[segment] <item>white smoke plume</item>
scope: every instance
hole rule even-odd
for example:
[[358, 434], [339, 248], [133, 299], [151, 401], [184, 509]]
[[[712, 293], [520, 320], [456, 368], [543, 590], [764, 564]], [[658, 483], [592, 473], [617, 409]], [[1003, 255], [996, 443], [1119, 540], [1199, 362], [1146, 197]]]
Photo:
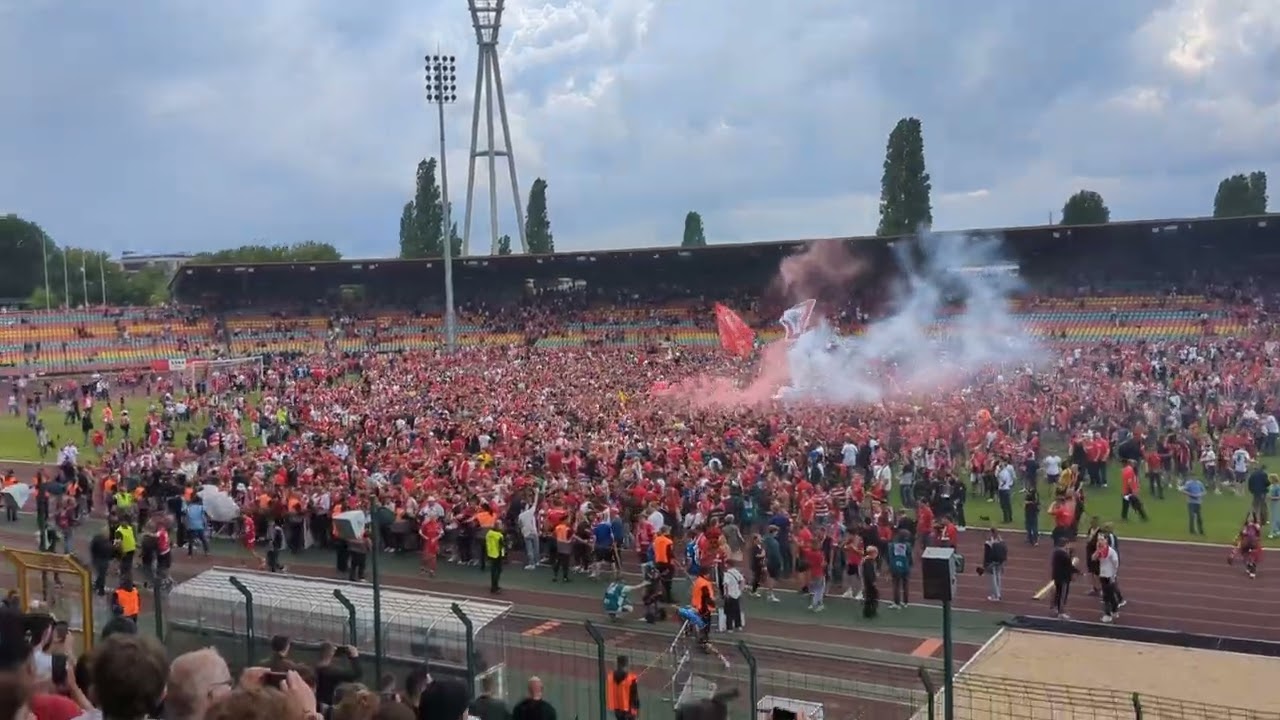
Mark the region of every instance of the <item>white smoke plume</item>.
[[989, 382], [999, 373], [1010, 375], [1035, 366], [1043, 357], [1041, 346], [1011, 311], [1010, 301], [1021, 282], [1000, 254], [1001, 244], [997, 238], [946, 234], [922, 234], [918, 241], [918, 258], [914, 258], [910, 243], [900, 243], [894, 248], [904, 276], [895, 285], [888, 315], [870, 324], [857, 336], [842, 336], [823, 320], [802, 335], [786, 350], [791, 386], [780, 393], [785, 399], [806, 402], [842, 404], [874, 403], [896, 396], [918, 396], [953, 390], [975, 381], [986, 371]]

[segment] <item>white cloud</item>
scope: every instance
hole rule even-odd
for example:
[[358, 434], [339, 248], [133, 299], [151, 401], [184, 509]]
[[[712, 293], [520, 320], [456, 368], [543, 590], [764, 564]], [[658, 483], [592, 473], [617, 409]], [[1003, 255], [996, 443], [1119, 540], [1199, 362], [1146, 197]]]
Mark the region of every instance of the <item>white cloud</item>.
[[[1100, 7], [992, 0], [979, 17], [961, 7], [910, 0], [858, 4], [840, 0], [810, 0], [805, 11], [762, 0], [509, 0], [499, 41], [510, 126], [523, 194], [537, 176], [548, 178], [558, 248], [580, 249], [676, 242], [684, 211], [702, 211], [713, 243], [873, 232], [885, 135], [900, 116], [923, 118], [938, 228], [1040, 223], [1082, 186], [1103, 192], [1117, 218], [1204, 213], [1222, 175], [1280, 165], [1280, 5], [1256, 0], [1142, 0]], [[270, 3], [175, 4], [145, 0], [88, 11], [65, 2], [0, 2], [0, 96], [13, 111], [0, 121], [0, 196], [44, 224], [60, 241], [88, 245], [210, 246], [263, 237], [276, 241], [329, 240], [351, 253], [392, 253], [400, 207], [410, 194], [417, 159], [437, 153], [435, 116], [423, 99], [421, 56], [438, 50], [458, 54], [460, 100], [447, 114], [450, 195], [460, 225], [464, 211], [475, 60], [474, 35], [463, 4], [383, 0], [374, 8], [332, 0], [276, 0]], [[488, 246], [487, 161], [477, 162], [472, 247]], [[516, 233], [502, 159], [497, 183], [501, 232]], [[129, 29], [130, 44], [114, 41], [113, 28]]]

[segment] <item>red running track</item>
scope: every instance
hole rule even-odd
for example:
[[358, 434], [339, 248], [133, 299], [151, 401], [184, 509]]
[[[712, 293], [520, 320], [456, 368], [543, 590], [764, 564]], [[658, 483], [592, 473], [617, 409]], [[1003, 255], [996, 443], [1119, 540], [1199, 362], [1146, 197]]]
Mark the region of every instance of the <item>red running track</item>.
[[[1247, 578], [1240, 566], [1227, 565], [1228, 547], [1124, 539], [1124, 525], [1117, 527], [1121, 564], [1118, 583], [1128, 603], [1116, 621], [1119, 625], [1228, 637], [1280, 641], [1280, 568], [1268, 568], [1269, 562], [1277, 562], [1276, 553], [1267, 552], [1256, 579]], [[1022, 532], [1011, 530], [1004, 534], [1010, 555], [1005, 570], [1003, 598], [1000, 602], [988, 601], [989, 582], [974, 572], [981, 561], [986, 532], [974, 528], [960, 534], [959, 550], [966, 560], [966, 574], [958, 581], [957, 608], [1013, 615], [1049, 616], [1050, 589], [1037, 599], [1049, 581], [1051, 542], [1046, 535], [1035, 548], [1026, 543]], [[1073, 585], [1066, 612], [1076, 620], [1095, 621], [1101, 617], [1101, 599], [1089, 596], [1089, 581], [1083, 577]], [[623, 558], [631, 573], [639, 570], [634, 552]], [[795, 582], [784, 582], [779, 586], [795, 589]]]
[[[1256, 579], [1249, 579], [1240, 567], [1227, 565], [1228, 548], [1199, 545], [1125, 540], [1123, 526], [1118, 527], [1120, 557], [1119, 586], [1128, 603], [1116, 621], [1121, 625], [1219, 636], [1280, 641], [1280, 580], [1268, 573], [1265, 560]], [[966, 558], [968, 575], [961, 583], [959, 606], [1022, 615], [1049, 615], [1050, 590], [1040, 599], [1033, 598], [1048, 584], [1051, 545], [1046, 536], [1036, 548], [1023, 543], [1021, 535], [1008, 534], [1009, 556], [1004, 581], [1003, 602], [987, 602], [988, 582], [972, 573], [981, 560], [985, 532], [964, 532], [959, 548]], [[1093, 621], [1101, 616], [1101, 600], [1087, 595], [1089, 585], [1085, 577], [1073, 585], [1067, 610], [1075, 619]]]

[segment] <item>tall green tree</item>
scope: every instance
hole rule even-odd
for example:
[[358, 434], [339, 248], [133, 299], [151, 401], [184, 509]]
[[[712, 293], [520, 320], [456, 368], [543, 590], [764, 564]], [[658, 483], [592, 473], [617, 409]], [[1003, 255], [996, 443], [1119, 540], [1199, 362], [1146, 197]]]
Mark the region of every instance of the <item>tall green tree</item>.
[[507, 234], [504, 234], [499, 237], [498, 244], [498, 255], [511, 255], [512, 253], [511, 237]]
[[290, 245], [286, 244], [277, 244], [255, 243], [196, 255], [189, 262], [197, 264], [219, 264], [242, 263], [248, 264], [274, 262], [322, 262], [342, 260], [342, 255], [332, 244], [320, 242], [308, 241]]
[[547, 254], [555, 252], [554, 240], [548, 215], [547, 198], [547, 182], [542, 178], [538, 178], [533, 181], [528, 200], [526, 218], [526, 235], [527, 249], [530, 254]]
[[1219, 184], [1214, 200], [1213, 216], [1217, 218], [1254, 216], [1266, 214], [1268, 205], [1267, 176], [1264, 171], [1256, 171], [1247, 175], [1239, 174], [1223, 179]]
[[931, 192], [931, 178], [926, 169], [921, 120], [909, 116], [899, 120], [889, 135], [883, 169], [880, 205], [880, 220], [876, 235], [886, 236], [913, 233], [922, 227], [927, 229], [932, 223]]
[[689, 211], [685, 216], [683, 235], [681, 247], [687, 248], [704, 247], [707, 245], [702, 217], [697, 211]]
[[414, 200], [403, 209], [401, 221], [400, 257], [405, 259], [436, 257], [443, 255], [443, 216], [442, 197], [436, 176], [436, 159], [428, 158], [421, 161], [417, 168]]
[[416, 247], [416, 228], [414, 223], [415, 203], [411, 200], [406, 202], [403, 208], [399, 226], [399, 236], [400, 258], [412, 257]]
[[1061, 216], [1061, 225], [1097, 225], [1110, 223], [1110, 211], [1103, 198], [1098, 192], [1085, 189], [1075, 193], [1064, 203]]
[[451, 221], [450, 228], [450, 244], [451, 254], [453, 258], [459, 258], [462, 254], [462, 249], [463, 245], [457, 220], [457, 216], [453, 211], [453, 206], [451, 201], [449, 207], [450, 212], [449, 216]]
[[12, 214], [0, 216], [0, 266], [0, 298], [11, 299], [28, 298], [35, 290], [44, 286], [46, 256], [52, 266], [58, 258], [58, 248], [39, 225]]

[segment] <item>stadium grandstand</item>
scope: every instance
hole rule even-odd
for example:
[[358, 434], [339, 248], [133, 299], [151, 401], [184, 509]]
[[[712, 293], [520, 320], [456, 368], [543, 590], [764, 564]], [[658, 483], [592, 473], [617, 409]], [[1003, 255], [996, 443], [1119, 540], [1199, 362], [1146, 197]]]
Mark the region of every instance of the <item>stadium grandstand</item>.
[[[368, 259], [310, 263], [190, 264], [177, 271], [171, 284], [175, 305], [162, 308], [95, 308], [7, 313], [0, 318], [0, 369], [42, 372], [155, 368], [175, 360], [326, 351], [396, 351], [429, 348], [443, 342], [443, 265], [437, 260]], [[524, 344], [555, 348], [596, 343], [692, 346], [717, 344], [712, 302], [732, 300], [768, 341], [777, 330], [769, 289], [782, 259], [812, 241], [797, 240], [775, 243], [464, 258], [455, 262], [454, 278], [459, 307], [460, 344]], [[1017, 310], [1032, 332], [1044, 339], [1075, 342], [1170, 340], [1211, 332], [1228, 336], [1244, 322], [1221, 303], [1223, 290], [1241, 278], [1263, 276], [1280, 264], [1280, 216], [1251, 218], [1160, 220], [1077, 227], [1043, 226], [978, 232], [1003, 239], [1006, 258], [1026, 282]], [[831, 288], [832, 317], [855, 330], [859, 310], [874, 308], [877, 282], [893, 276], [895, 238], [840, 238], [872, 267], [871, 281], [852, 290]]]

